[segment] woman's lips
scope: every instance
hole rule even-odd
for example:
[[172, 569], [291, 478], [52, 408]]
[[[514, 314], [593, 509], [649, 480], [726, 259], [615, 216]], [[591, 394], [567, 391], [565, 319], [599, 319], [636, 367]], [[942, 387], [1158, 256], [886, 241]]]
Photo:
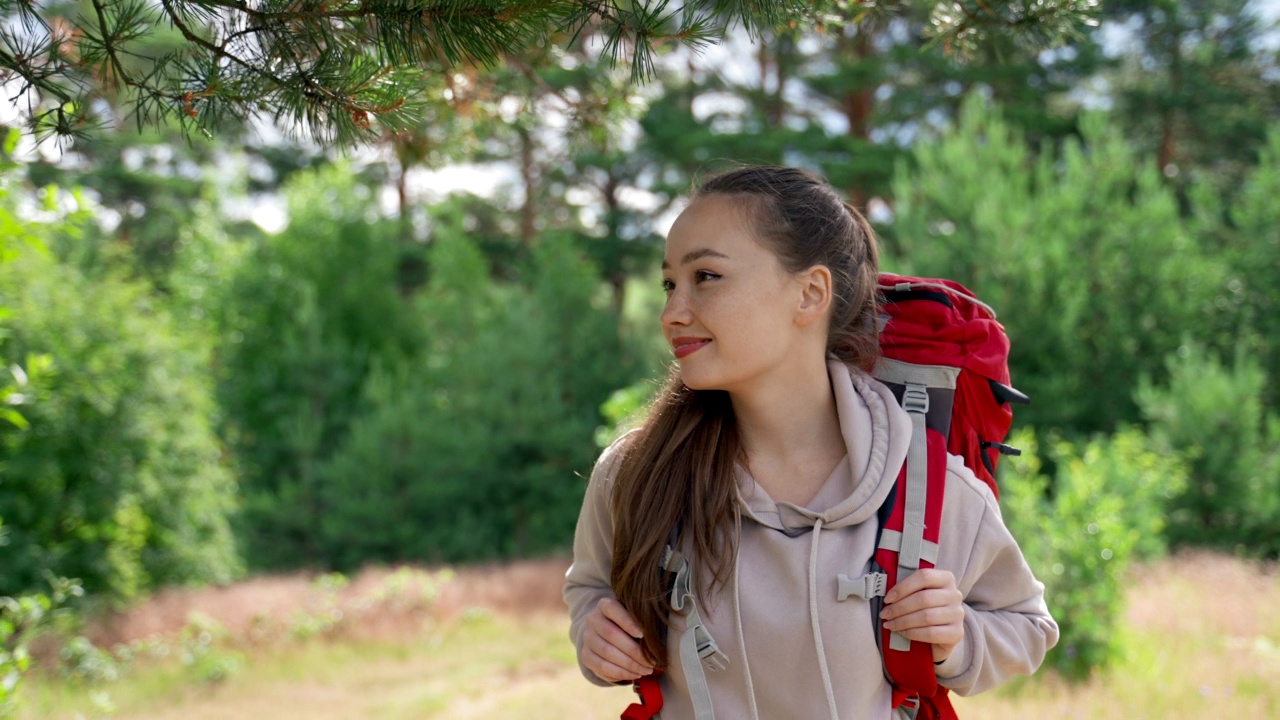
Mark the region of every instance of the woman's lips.
[[677, 359], [683, 358], [695, 352], [711, 342], [711, 339], [681, 338], [676, 338], [673, 342], [674, 350], [674, 354]]

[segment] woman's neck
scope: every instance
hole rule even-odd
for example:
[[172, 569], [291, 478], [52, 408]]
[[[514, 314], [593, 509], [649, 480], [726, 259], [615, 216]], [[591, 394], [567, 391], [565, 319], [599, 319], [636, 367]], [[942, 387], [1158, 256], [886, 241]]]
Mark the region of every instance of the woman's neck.
[[806, 486], [815, 484], [814, 492], [846, 452], [824, 356], [816, 360], [774, 375], [773, 382], [765, 382], [747, 391], [730, 393], [739, 435], [751, 474], [773, 494], [770, 485], [775, 485], [785, 477], [788, 484], [795, 482]]

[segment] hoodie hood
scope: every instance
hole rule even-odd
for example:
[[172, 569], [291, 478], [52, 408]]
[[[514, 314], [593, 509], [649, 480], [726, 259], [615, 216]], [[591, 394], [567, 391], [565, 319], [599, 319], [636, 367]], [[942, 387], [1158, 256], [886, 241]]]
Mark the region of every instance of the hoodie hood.
[[790, 503], [773, 501], [743, 467], [736, 466], [738, 496], [743, 518], [791, 535], [804, 533], [818, 524], [828, 529], [836, 529], [861, 523], [873, 517], [885, 501], [894, 484], [907, 453], [911, 432], [910, 419], [886, 386], [869, 378], [866, 373], [830, 357], [827, 366], [841, 431], [847, 450], [845, 465], [838, 468], [819, 493], [820, 498], [833, 491], [829, 486], [833, 480], [843, 481], [839, 486], [847, 493], [843, 498], [819, 511]]

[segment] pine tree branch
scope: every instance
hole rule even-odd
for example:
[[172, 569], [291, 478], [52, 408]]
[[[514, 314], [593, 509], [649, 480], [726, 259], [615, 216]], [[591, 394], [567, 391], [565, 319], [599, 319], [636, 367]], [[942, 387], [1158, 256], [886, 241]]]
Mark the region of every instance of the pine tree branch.
[[[491, 69], [538, 43], [579, 43], [583, 37], [601, 41], [607, 61], [628, 57], [632, 82], [643, 82], [656, 74], [655, 53], [665, 43], [697, 49], [717, 41], [728, 26], [739, 23], [757, 38], [762, 30], [788, 23], [815, 26], [845, 18], [901, 14], [916, 9], [904, 0], [375, 0], [92, 0], [51, 27], [48, 6], [28, 0], [0, 1], [0, 77], [21, 78], [22, 89], [10, 102], [26, 101], [26, 116], [33, 129], [68, 134], [90, 117], [91, 99], [112, 96], [104, 90], [119, 87], [141, 126], [177, 117], [185, 130], [212, 131], [226, 119], [241, 120], [263, 111], [310, 134], [342, 141], [378, 138], [373, 120], [389, 128], [412, 126], [423, 105], [422, 72], [461, 66]], [[1072, 21], [1088, 13], [1098, 0], [1041, 0], [1029, 5], [1016, 0], [924, 0], [935, 7], [934, 35], [944, 42], [969, 43], [1000, 32], [1031, 46], [1065, 32]], [[165, 23], [186, 41], [186, 47], [151, 55], [143, 51], [155, 27]], [[518, 61], [511, 64], [546, 93], [574, 107], [569, 95], [545, 82], [534, 67]], [[56, 29], [69, 23], [80, 31], [74, 38]]]
[[[128, 78], [116, 54], [114, 39], [109, 30], [102, 3], [98, 0], [92, 0], [92, 5], [95, 11], [101, 35], [101, 40], [108, 57], [110, 66], [114, 71], [116, 77], [122, 79]], [[110, 75], [106, 79], [110, 84]]]

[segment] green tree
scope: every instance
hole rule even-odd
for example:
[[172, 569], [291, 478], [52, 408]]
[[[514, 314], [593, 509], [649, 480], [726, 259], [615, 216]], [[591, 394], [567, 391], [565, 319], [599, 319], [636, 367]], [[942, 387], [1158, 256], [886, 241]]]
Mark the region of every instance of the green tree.
[[1124, 29], [1129, 49], [1109, 76], [1118, 119], [1124, 124], [1126, 134], [1140, 154], [1164, 173], [1173, 186], [1184, 192], [1194, 182], [1207, 183], [1227, 197], [1233, 196], [1266, 143], [1268, 128], [1280, 114], [1280, 69], [1275, 52], [1265, 50], [1264, 37], [1267, 29], [1246, 0], [1121, 0], [1106, 7], [1103, 14]]
[[[1051, 53], [1019, 43], [1014, 35], [995, 34], [971, 41], [963, 60], [937, 43], [930, 4], [896, 5], [893, 12], [868, 10], [855, 22], [769, 31], [764, 42], [749, 48], [734, 46], [732, 55], [718, 62], [689, 57], [687, 67], [668, 62], [664, 95], [652, 101], [641, 123], [646, 135], [640, 146], [653, 167], [643, 174], [649, 189], [669, 199], [682, 195], [694, 177], [723, 161], [799, 165], [819, 170], [859, 208], [876, 198], [892, 204], [892, 177], [897, 161], [911, 158], [911, 144], [954, 122], [963, 96], [982, 94], [995, 100], [1032, 143], [1076, 133], [1079, 103], [1069, 98], [1070, 89], [1099, 65], [1098, 47], [1080, 32], [1066, 36], [1072, 43]], [[744, 52], [751, 52], [749, 65], [741, 59]]]
[[485, 258], [460, 227], [433, 240], [430, 257], [431, 280], [414, 307], [430, 338], [422, 354], [399, 365], [385, 365], [370, 374], [364, 393], [366, 412], [356, 421], [347, 441], [321, 471], [325, 496], [324, 538], [334, 564], [345, 569], [366, 561], [464, 561], [522, 556], [567, 548], [587, 474], [597, 451], [591, 439], [602, 420], [599, 407], [614, 389], [631, 381], [635, 366], [618, 337], [617, 321], [596, 273], [566, 238], [545, 238], [534, 249], [516, 282], [495, 282]]
[[1144, 380], [1136, 396], [1153, 435], [1166, 444], [1169, 454], [1182, 453], [1188, 457], [1193, 481], [1171, 502], [1167, 535], [1175, 543], [1214, 546], [1252, 555], [1280, 556], [1280, 414], [1267, 410], [1264, 401], [1267, 378], [1258, 359], [1248, 353], [1249, 343], [1238, 344], [1230, 367], [1198, 344], [1190, 343], [1168, 358], [1168, 383], [1162, 387]]
[[1231, 204], [1224, 218], [1215, 214], [1212, 220], [1212, 230], [1228, 244], [1233, 277], [1229, 287], [1234, 291], [1219, 298], [1220, 304], [1240, 307], [1249, 331], [1256, 340], [1247, 349], [1257, 355], [1261, 365], [1269, 374], [1263, 403], [1273, 412], [1280, 412], [1280, 284], [1276, 280], [1280, 275], [1280, 208], [1275, 201], [1280, 195], [1280, 126], [1272, 126], [1266, 145], [1261, 150], [1258, 166], [1246, 176], [1240, 192]]
[[183, 291], [172, 272], [187, 261], [180, 257], [182, 241], [206, 207], [218, 213], [225, 232], [234, 236], [251, 235], [257, 228], [245, 218], [238, 219], [231, 211], [235, 205], [278, 192], [281, 185], [292, 173], [327, 161], [316, 150], [281, 139], [270, 145], [254, 138], [247, 129], [218, 140], [194, 137], [184, 141], [178, 128], [165, 126], [134, 132], [128, 129], [97, 133], [76, 142], [75, 154], [52, 161], [37, 158], [24, 167], [32, 185], [77, 188], [100, 209], [97, 222], [86, 226], [80, 235], [50, 249], [90, 275], [112, 272], [145, 281], [164, 296]]
[[329, 509], [320, 490], [320, 467], [342, 444], [359, 409], [361, 388], [375, 363], [413, 354], [419, 341], [397, 287], [396, 226], [377, 215], [370, 186], [357, 181], [345, 165], [297, 176], [287, 187], [290, 226], [243, 255], [227, 281], [217, 322], [221, 332], [217, 354], [218, 394], [224, 414], [223, 435], [237, 459], [244, 505], [239, 534], [250, 562], [259, 567], [289, 567], [323, 562], [318, 535], [323, 516]]
[[916, 144], [914, 167], [901, 165], [894, 184], [897, 203], [884, 264], [888, 269], [953, 278], [965, 284], [996, 309], [1012, 340], [1010, 364], [1015, 383], [1033, 398], [1033, 406], [1019, 413], [1019, 423], [1084, 433], [1114, 430], [1120, 423], [1141, 421], [1133, 395], [1141, 377], [1165, 378], [1164, 357], [1179, 347], [1185, 335], [1218, 339], [1216, 298], [1228, 291], [1224, 260], [1207, 250], [1181, 218], [1177, 202], [1154, 167], [1140, 163], [1105, 115], [1087, 116], [1082, 123], [1082, 141], [1070, 140], [1033, 156], [1021, 133], [973, 98], [956, 128], [935, 141]]

